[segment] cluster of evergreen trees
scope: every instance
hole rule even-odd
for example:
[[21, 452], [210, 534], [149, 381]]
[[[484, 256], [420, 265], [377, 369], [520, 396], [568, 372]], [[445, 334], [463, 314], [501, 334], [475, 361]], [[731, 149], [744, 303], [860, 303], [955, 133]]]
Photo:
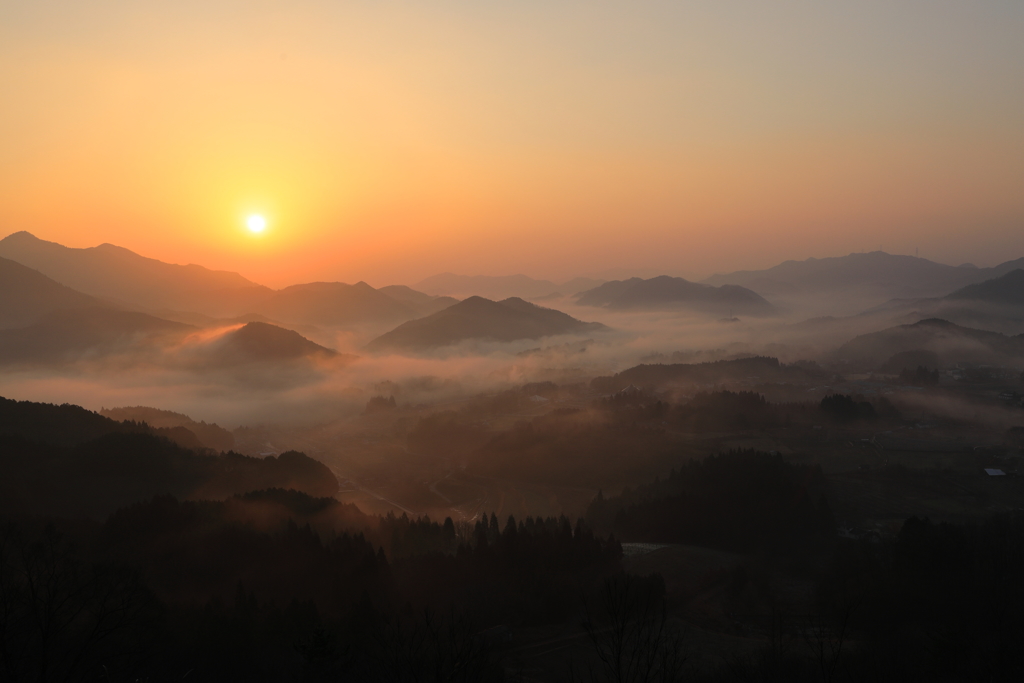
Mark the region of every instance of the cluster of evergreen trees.
[[223, 501], [180, 501], [165, 495], [115, 511], [103, 524], [4, 523], [0, 532], [0, 676], [5, 680], [82, 680], [104, 674], [119, 679], [200, 680], [408, 680], [443, 670], [448, 681], [500, 680], [501, 672], [479, 631], [503, 623], [558, 623], [578, 610], [583, 595], [620, 566], [621, 548], [613, 539], [599, 539], [581, 522], [572, 525], [567, 518], [508, 520], [500, 531], [494, 514], [457, 535], [454, 522], [391, 516], [370, 521], [364, 531], [316, 530], [349, 512], [338, 502], [281, 490], [252, 493]]
[[1024, 603], [1024, 519], [1018, 514], [997, 514], [975, 524], [937, 523], [915, 517], [906, 520], [895, 540], [878, 543], [849, 541], [839, 544], [818, 586], [822, 612], [848, 613], [851, 636], [864, 643], [846, 664], [851, 679], [857, 674], [878, 680], [1013, 681], [1024, 679], [1024, 663], [1018, 647], [1024, 635], [1024, 623], [1020, 618]]
[[338, 490], [338, 482], [329, 467], [296, 451], [263, 458], [245, 456], [234, 452], [216, 454], [208, 449], [181, 446], [166, 429], [153, 429], [144, 423], [129, 421], [118, 422], [75, 405], [56, 405], [0, 399], [0, 511], [0, 515], [51, 515], [100, 519], [122, 506], [160, 494], [197, 498], [220, 499], [250, 491], [272, 488], [295, 489], [317, 496], [331, 496]]
[[824, 479], [820, 467], [791, 464], [778, 455], [751, 451], [736, 451], [688, 462], [667, 477], [609, 499], [599, 494], [587, 510], [586, 519], [595, 529], [634, 541], [694, 544], [742, 552], [786, 552], [813, 547], [834, 534], [835, 522], [824, 494]]

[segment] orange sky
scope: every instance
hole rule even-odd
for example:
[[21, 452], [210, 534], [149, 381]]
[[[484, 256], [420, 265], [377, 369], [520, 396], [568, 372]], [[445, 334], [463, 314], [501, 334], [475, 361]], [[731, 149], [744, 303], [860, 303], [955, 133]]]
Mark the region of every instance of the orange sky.
[[[230, 269], [272, 286], [316, 279], [408, 284], [439, 271], [504, 274], [516, 272], [556, 279], [620, 269], [703, 277], [713, 272], [774, 265], [781, 260], [877, 249], [986, 266], [1024, 253], [1024, 2], [999, 2], [803, 3], [657, 2], [617, 3], [524, 2], [146, 1], [39, 2], [0, 3], [0, 236], [21, 229], [74, 247], [111, 242], [160, 259]], [[243, 219], [252, 211], [267, 215], [271, 227], [258, 238], [246, 233]]]

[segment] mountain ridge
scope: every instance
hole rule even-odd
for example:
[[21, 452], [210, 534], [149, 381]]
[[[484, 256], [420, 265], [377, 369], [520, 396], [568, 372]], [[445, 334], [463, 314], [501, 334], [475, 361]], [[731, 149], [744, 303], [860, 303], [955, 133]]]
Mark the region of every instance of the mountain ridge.
[[745, 286], [763, 295], [793, 295], [803, 293], [819, 293], [855, 289], [866, 290], [881, 301], [902, 298], [922, 298], [944, 296], [959, 288], [1002, 275], [1016, 268], [1024, 267], [1024, 258], [1008, 261], [991, 268], [977, 268], [966, 264], [955, 266], [937, 263], [921, 257], [889, 254], [882, 251], [853, 253], [844, 256], [788, 260], [766, 269], [756, 270], [744, 270], [710, 276], [701, 282], [714, 285], [733, 284]]
[[583, 333], [606, 330], [603, 324], [582, 322], [560, 311], [541, 307], [516, 297], [497, 302], [478, 296], [473, 296], [424, 318], [406, 322], [371, 341], [365, 348], [370, 351], [395, 350], [423, 350], [448, 346], [469, 340], [481, 340], [508, 342], [569, 333]]
[[735, 285], [712, 286], [669, 276], [660, 276], [648, 279], [633, 278], [608, 282], [578, 295], [576, 300], [579, 305], [594, 306], [622, 310], [662, 310], [668, 308], [682, 308], [718, 314], [768, 315], [774, 312], [774, 307], [760, 295], [746, 288]]
[[212, 270], [196, 264], [183, 265], [166, 263], [109, 243], [87, 248], [73, 248], [40, 239], [24, 230], [0, 239], [0, 256], [38, 272], [59, 284], [85, 295], [148, 312], [164, 310], [201, 314], [217, 319], [257, 314], [289, 324], [349, 326], [366, 324], [391, 325], [435, 312], [449, 303], [419, 292], [395, 290], [392, 296], [361, 281], [354, 284], [336, 282], [299, 283], [276, 290], [251, 281], [235, 272]]

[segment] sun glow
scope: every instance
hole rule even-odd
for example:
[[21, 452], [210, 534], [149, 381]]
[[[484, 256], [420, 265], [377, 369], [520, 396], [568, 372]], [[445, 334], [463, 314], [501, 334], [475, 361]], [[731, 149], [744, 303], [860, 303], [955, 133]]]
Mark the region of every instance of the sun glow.
[[247, 217], [246, 224], [249, 231], [255, 234], [261, 233], [266, 229], [267, 223], [265, 218], [258, 214], [254, 214]]

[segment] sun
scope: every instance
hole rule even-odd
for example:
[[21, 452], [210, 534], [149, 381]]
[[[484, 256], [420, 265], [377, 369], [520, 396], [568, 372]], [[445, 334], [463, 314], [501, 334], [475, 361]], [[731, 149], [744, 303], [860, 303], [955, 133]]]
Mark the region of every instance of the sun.
[[246, 224], [250, 232], [258, 234], [261, 233], [266, 229], [267, 223], [266, 219], [261, 215], [257, 214], [249, 215], [246, 221]]

